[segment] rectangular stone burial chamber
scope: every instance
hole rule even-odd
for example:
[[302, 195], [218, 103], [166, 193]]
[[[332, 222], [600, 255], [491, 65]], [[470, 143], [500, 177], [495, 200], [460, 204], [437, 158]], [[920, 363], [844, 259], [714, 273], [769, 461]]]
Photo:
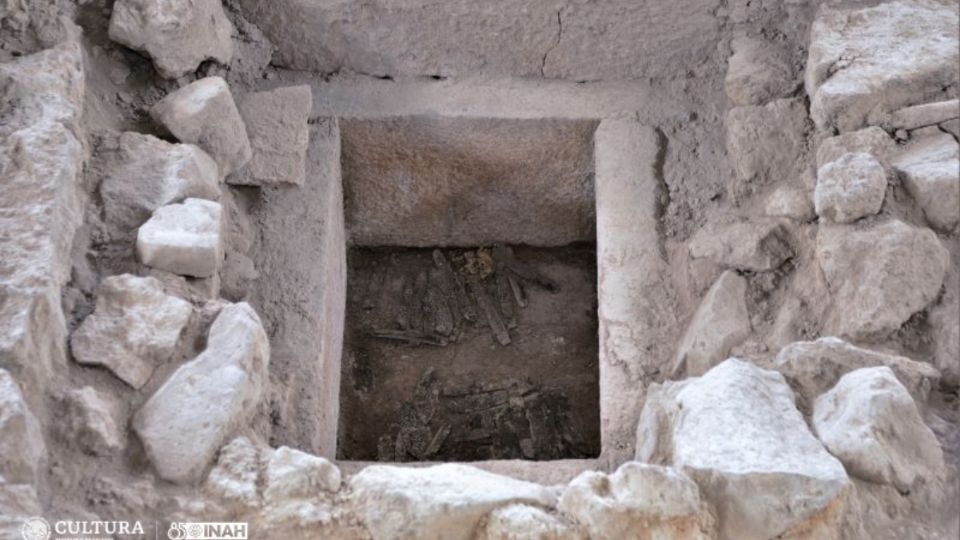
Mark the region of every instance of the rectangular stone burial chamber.
[[596, 120], [578, 120], [399, 116], [339, 120], [344, 213], [347, 240], [347, 289], [340, 394], [337, 457], [349, 460], [418, 461], [547, 460], [596, 457], [600, 450], [600, 435], [593, 142]]

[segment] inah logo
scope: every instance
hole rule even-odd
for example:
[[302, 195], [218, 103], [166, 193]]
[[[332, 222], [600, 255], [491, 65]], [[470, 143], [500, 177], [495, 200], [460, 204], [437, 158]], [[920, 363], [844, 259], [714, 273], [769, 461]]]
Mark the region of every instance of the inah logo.
[[24, 540], [49, 540], [51, 533], [51, 529], [49, 523], [43, 517], [32, 517], [26, 520], [21, 530], [21, 533]]
[[246, 540], [248, 536], [247, 522], [172, 522], [167, 532], [169, 540]]

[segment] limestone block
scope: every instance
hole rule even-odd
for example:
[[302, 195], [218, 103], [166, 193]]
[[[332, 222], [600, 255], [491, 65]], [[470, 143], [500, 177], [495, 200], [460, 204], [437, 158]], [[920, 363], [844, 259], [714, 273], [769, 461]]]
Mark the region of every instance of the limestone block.
[[905, 107], [894, 112], [890, 123], [892, 128], [910, 130], [942, 123], [960, 118], [960, 99], [948, 100]]
[[47, 451], [39, 421], [29, 409], [19, 386], [8, 371], [0, 368], [0, 478], [12, 483], [36, 484], [38, 477], [38, 472], [46, 459]]
[[836, 160], [828, 163], [819, 169], [817, 175], [817, 183], [814, 194], [815, 210], [820, 217], [838, 223], [849, 223], [880, 212], [884, 199], [887, 185], [886, 175], [882, 165], [872, 155], [865, 153], [847, 153]]
[[731, 108], [726, 119], [726, 143], [728, 155], [735, 172], [735, 176], [729, 190], [735, 200], [744, 199], [757, 191], [763, 184], [789, 182], [797, 175], [797, 166], [806, 148], [807, 113], [803, 101], [796, 99], [779, 99], [771, 102], [764, 106], [746, 106]]
[[252, 158], [252, 152], [247, 132], [226, 81], [220, 77], [213, 76], [197, 80], [167, 95], [150, 109], [150, 116], [181, 142], [195, 144], [208, 153], [218, 164], [220, 175], [226, 176], [241, 168]]
[[0, 139], [45, 120], [62, 124], [79, 138], [80, 132], [78, 124], [83, 112], [85, 84], [84, 76], [83, 55], [78, 39], [70, 38], [48, 49], [7, 62], [0, 63], [0, 87], [4, 88], [4, 103], [0, 104], [0, 108], [4, 121], [0, 128]]
[[699, 485], [702, 497], [714, 506], [718, 520], [719, 539], [762, 540], [805, 530], [813, 538], [828, 538], [827, 533], [835, 528], [851, 485], [842, 464], [827, 452], [809, 430], [802, 416], [795, 406], [793, 395], [782, 375], [731, 357], [701, 377], [655, 385], [650, 390], [638, 427], [637, 460], [671, 465], [683, 471]]
[[309, 141], [308, 121], [312, 107], [312, 93], [308, 84], [275, 89], [270, 91], [246, 94], [238, 101], [238, 108], [246, 128], [252, 150], [252, 157], [245, 167], [229, 177], [227, 181], [232, 184], [264, 186], [279, 183], [300, 185], [304, 183], [306, 153]]
[[591, 538], [655, 538], [669, 540], [714, 538], [712, 519], [702, 503], [697, 485], [680, 471], [667, 467], [634, 462], [627, 462], [610, 475], [595, 471], [584, 472], [571, 481], [561, 496], [558, 508], [566, 516], [583, 527]]
[[84, 451], [93, 455], [103, 456], [117, 453], [125, 447], [125, 435], [117, 423], [118, 406], [111, 398], [100, 393], [90, 386], [70, 390], [63, 395], [61, 406], [62, 416], [57, 417], [57, 424], [61, 437], [70, 444], [77, 444]]
[[834, 302], [825, 325], [825, 333], [856, 339], [880, 338], [894, 332], [915, 313], [923, 309], [939, 294], [949, 260], [949, 253], [932, 231], [909, 226], [897, 220], [892, 220], [864, 229], [853, 229], [843, 226], [820, 226], [817, 242], [817, 259]]
[[197, 146], [190, 144], [172, 144], [152, 136], [127, 131], [120, 136], [118, 164], [109, 171], [100, 188], [106, 222], [117, 229], [119, 233], [132, 232], [146, 221], [155, 210], [164, 205], [180, 202], [189, 197], [213, 200], [220, 200], [220, 180], [216, 162]]
[[864, 153], [871, 154], [884, 165], [888, 164], [897, 149], [895, 141], [880, 127], [872, 126], [866, 128], [837, 135], [823, 140], [817, 150], [817, 167], [819, 168], [838, 159], [848, 153]]
[[220, 449], [216, 464], [211, 470], [205, 482], [204, 487], [206, 492], [224, 501], [226, 505], [246, 509], [257, 508], [261, 503], [258, 485], [260, 481], [262, 462], [260, 450], [246, 437], [237, 437]]
[[[19, 0], [21, 1], [4, 4], [0, 12], [0, 62], [7, 62], [14, 58], [24, 56], [55, 45], [67, 39], [76, 27], [70, 21], [75, 19], [76, 4], [69, 0]], [[11, 537], [18, 536], [11, 533]]]
[[515, 503], [522, 503], [549, 507], [555, 503], [555, 496], [550, 489], [543, 486], [498, 475], [460, 464], [444, 464], [423, 468], [409, 468], [381, 465], [368, 466], [351, 478], [350, 485], [360, 518], [374, 538], [386, 540], [396, 539], [413, 540], [469, 540], [473, 538], [483, 517], [495, 508]]
[[745, 37], [735, 37], [731, 44], [733, 55], [729, 58], [725, 84], [726, 94], [734, 105], [762, 105], [773, 99], [788, 97], [799, 85], [800, 81], [796, 78], [787, 53], [784, 48], [769, 40]]
[[689, 376], [700, 375], [727, 358], [732, 348], [741, 343], [749, 336], [752, 330], [746, 303], [747, 281], [735, 272], [729, 270], [724, 272], [710, 288], [701, 302], [689, 325], [677, 351], [672, 372], [675, 376], [682, 374]]
[[741, 221], [729, 224], [710, 223], [696, 233], [690, 241], [689, 246], [690, 255], [694, 258], [708, 258], [724, 267], [757, 272], [775, 269], [794, 254], [791, 236], [787, 228], [781, 221], [772, 219], [761, 219], [750, 221]]
[[812, 25], [805, 79], [806, 90], [811, 99], [811, 116], [820, 129], [835, 127], [843, 132], [881, 123], [891, 112], [904, 106], [940, 98], [944, 89], [955, 83], [960, 74], [960, 54], [958, 50], [958, 12], [952, 5], [920, 0], [899, 0], [872, 7], [848, 9], [837, 9], [825, 6], [819, 11]]
[[220, 203], [199, 199], [190, 198], [181, 203], [159, 207], [147, 222], [139, 228], [137, 236], [137, 252], [141, 262], [146, 265], [177, 274], [194, 277], [210, 277], [216, 274], [222, 262], [223, 252], [221, 207]]
[[50, 529], [44, 529], [40, 522], [32, 522], [28, 525], [27, 520], [43, 515], [43, 510], [37, 497], [36, 489], [32, 485], [7, 482], [0, 476], [0, 537], [5, 538], [18, 539], [23, 538], [24, 530], [36, 531], [37, 538], [43, 538], [42, 534]]
[[95, 312], [86, 318], [71, 337], [71, 347], [75, 361], [87, 365], [100, 365], [109, 369], [122, 380], [134, 388], [140, 388], [149, 380], [157, 366], [169, 360], [192, 313], [192, 307], [188, 302], [165, 293], [158, 279], [125, 274], [104, 278], [97, 290], [97, 298]]
[[161, 478], [178, 484], [197, 482], [230, 432], [247, 421], [258, 403], [266, 380], [270, 352], [268, 339], [254, 310], [245, 302], [224, 307], [211, 327], [206, 350], [194, 359], [179, 367], [134, 416], [133, 427], [143, 444], [147, 455]]
[[477, 540], [587, 540], [586, 536], [582, 534], [569, 524], [539, 508], [523, 504], [512, 504], [494, 510], [485, 518], [481, 531], [477, 536]]
[[937, 368], [941, 371], [943, 379], [948, 385], [960, 385], [960, 308], [956, 294], [950, 296], [946, 296], [942, 302], [931, 310], [928, 320], [930, 324], [933, 343], [933, 361]]
[[809, 193], [805, 190], [782, 186], [771, 193], [766, 202], [763, 213], [770, 217], [784, 217], [803, 223], [811, 221], [816, 216], [812, 198]]
[[231, 37], [233, 27], [224, 14], [220, 0], [118, 0], [114, 3], [109, 28], [109, 37], [116, 42], [148, 55], [159, 73], [166, 78], [177, 78], [196, 70], [204, 60], [213, 59], [223, 64], [229, 63], [233, 53]]
[[888, 367], [880, 366], [853, 371], [843, 376], [833, 389], [816, 399], [812, 419], [812, 425], [818, 436], [830, 452], [842, 461], [851, 475], [876, 483], [892, 484], [901, 492], [909, 492], [921, 483], [930, 483], [943, 475], [945, 466], [943, 454], [936, 436], [924, 422], [911, 395]]
[[951, 231], [960, 220], [960, 146], [950, 134], [941, 133], [932, 137], [923, 138], [909, 144], [904, 151], [893, 159], [893, 166], [902, 173], [905, 187], [921, 207], [928, 222], [934, 227], [943, 231]]
[[267, 501], [289, 498], [302, 498], [316, 496], [320, 491], [335, 492], [339, 490], [341, 483], [341, 474], [337, 467], [324, 458], [284, 446], [274, 450], [268, 459], [266, 467], [266, 480], [264, 496]]
[[809, 411], [816, 398], [831, 388], [846, 373], [863, 368], [879, 366], [889, 367], [918, 402], [925, 403], [929, 392], [936, 387], [940, 377], [938, 370], [927, 363], [914, 361], [908, 358], [884, 353], [855, 346], [835, 337], [823, 337], [813, 341], [800, 341], [789, 344], [778, 353], [773, 364], [774, 368], [785, 376], [798, 395], [798, 399]]

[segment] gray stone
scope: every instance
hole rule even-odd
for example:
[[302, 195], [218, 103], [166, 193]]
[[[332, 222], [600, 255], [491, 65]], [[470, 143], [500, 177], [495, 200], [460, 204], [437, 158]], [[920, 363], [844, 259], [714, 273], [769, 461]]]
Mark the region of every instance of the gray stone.
[[193, 310], [188, 302], [165, 293], [160, 282], [153, 277], [141, 277], [126, 274], [104, 278], [97, 290], [97, 301], [94, 313], [86, 318], [78, 329], [72, 334], [70, 342], [74, 358], [77, 362], [87, 365], [100, 365], [109, 369], [119, 378], [134, 388], [140, 388], [149, 380], [157, 366], [169, 361], [179, 341], [181, 333], [189, 320]]
[[927, 220], [933, 227], [946, 232], [951, 231], [960, 221], [960, 146], [950, 134], [941, 133], [931, 137], [922, 138], [910, 143], [904, 150], [893, 159], [893, 166], [902, 173], [905, 187], [923, 210]]
[[222, 500], [227, 506], [243, 509], [251, 509], [259, 507], [262, 503], [258, 487], [261, 480], [262, 459], [260, 450], [247, 437], [237, 437], [220, 449], [216, 464], [212, 469], [206, 479], [204, 486], [206, 492]]
[[46, 462], [47, 452], [40, 423], [25, 402], [19, 386], [8, 371], [0, 368], [0, 478], [15, 484], [21, 483], [35, 485], [42, 466]]
[[268, 339], [254, 310], [245, 302], [224, 307], [210, 329], [206, 351], [178, 368], [134, 416], [133, 427], [143, 444], [147, 455], [161, 478], [178, 484], [197, 482], [231, 431], [248, 421], [259, 401], [266, 380], [270, 351]]
[[0, 476], [0, 537], [14, 539], [24, 538], [24, 530], [28, 530], [36, 534], [35, 538], [43, 538], [44, 531], [49, 533], [49, 524], [46, 529], [41, 521], [27, 521], [43, 514], [43, 509], [38, 500], [36, 490], [33, 485], [7, 482]]
[[914, 314], [925, 308], [939, 293], [949, 261], [949, 253], [932, 231], [909, 226], [897, 220], [892, 220], [864, 229], [851, 229], [845, 226], [820, 226], [817, 242], [817, 258], [833, 300], [833, 305], [824, 327], [826, 333], [854, 339], [871, 339], [884, 337], [895, 331]]
[[960, 99], [948, 100], [905, 107], [894, 112], [890, 123], [892, 128], [912, 130], [923, 127], [936, 125], [951, 120], [960, 118]]
[[485, 519], [476, 540], [587, 540], [586, 536], [577, 531], [573, 526], [537, 507], [524, 504], [513, 504], [493, 510]]
[[744, 37], [737, 37], [730, 43], [734, 54], [729, 58], [725, 84], [726, 94], [734, 105], [762, 105], [773, 99], [788, 97], [799, 86], [800, 82], [795, 74], [786, 51], [776, 43], [763, 39]]
[[814, 194], [815, 210], [820, 217], [837, 223], [849, 223], [879, 212], [883, 204], [887, 186], [886, 174], [883, 167], [872, 155], [865, 153], [848, 153], [818, 169], [816, 188]]
[[220, 0], [117, 0], [113, 5], [109, 28], [109, 37], [119, 43], [148, 55], [159, 73], [165, 78], [177, 78], [196, 70], [203, 60], [213, 59], [223, 64], [230, 62], [233, 51], [231, 37], [233, 27], [224, 14]]
[[230, 184], [253, 185], [261, 186], [282, 183], [304, 185], [305, 160], [309, 139], [308, 121], [312, 107], [312, 93], [309, 85], [300, 85], [244, 95], [238, 102], [238, 108], [246, 128], [252, 150], [252, 158], [245, 166], [227, 179]]
[[811, 194], [805, 190], [788, 187], [780, 187], [773, 191], [767, 199], [763, 212], [770, 217], [785, 217], [803, 223], [813, 220], [816, 216]]
[[710, 288], [702, 300], [681, 341], [674, 362], [673, 375], [699, 376], [727, 358], [732, 348], [741, 343], [749, 336], [752, 330], [746, 303], [747, 281], [733, 271], [725, 271]]
[[846, 133], [827, 138], [821, 142], [817, 150], [817, 167], [819, 168], [838, 159], [847, 153], [865, 153], [870, 154], [883, 164], [887, 165], [897, 149], [896, 142], [880, 127], [873, 126]]
[[689, 244], [690, 255], [694, 258], [707, 258], [727, 268], [758, 272], [772, 270], [794, 255], [791, 236], [787, 228], [781, 221], [773, 219], [760, 219], [751, 221], [741, 221], [728, 224], [710, 223], [694, 235]]
[[809, 430], [801, 414], [796, 408], [790, 387], [779, 373], [763, 369], [732, 357], [698, 378], [651, 386], [638, 428], [637, 460], [670, 465], [683, 471], [699, 485], [702, 497], [715, 507], [720, 539], [762, 540], [804, 532], [812, 538], [831, 538], [852, 485], [841, 463], [829, 454]]
[[112, 399], [103, 395], [90, 386], [67, 391], [62, 398], [62, 416], [58, 417], [57, 424], [61, 437], [70, 444], [78, 444], [82, 450], [93, 455], [104, 456], [118, 453], [125, 447], [125, 436], [117, 424], [118, 406]]
[[159, 207], [150, 219], [139, 228], [137, 235], [137, 253], [142, 264], [181, 275], [204, 278], [214, 276], [222, 264], [223, 250], [221, 204], [211, 201], [190, 198], [181, 203]]
[[735, 172], [735, 177], [729, 191], [735, 200], [744, 199], [757, 192], [764, 184], [789, 182], [798, 176], [798, 166], [806, 147], [807, 113], [803, 101], [796, 99], [783, 99], [773, 101], [764, 106], [746, 106], [733, 108], [728, 112], [726, 120], [726, 145], [729, 158]]
[[930, 325], [933, 344], [933, 363], [941, 371], [943, 380], [949, 385], [955, 386], [960, 385], [960, 307], [956, 293], [952, 295], [946, 295], [940, 304], [931, 309], [928, 320]]
[[166, 96], [150, 109], [150, 116], [181, 142], [196, 144], [210, 155], [218, 164], [220, 175], [226, 176], [243, 167], [252, 157], [250, 142], [245, 127], [226, 81], [220, 77], [205, 77], [182, 87]]
[[337, 492], [341, 485], [341, 475], [339, 469], [327, 459], [284, 446], [273, 451], [267, 459], [264, 498], [268, 501], [292, 498], [307, 498], [315, 496], [321, 492]]
[[812, 417], [812, 425], [818, 436], [830, 452], [841, 460], [850, 474], [868, 481], [893, 485], [901, 492], [908, 493], [920, 485], [933, 483], [945, 473], [945, 466], [943, 454], [936, 436], [924, 422], [912, 397], [889, 368], [882, 366], [856, 370], [843, 376], [834, 388], [816, 400]]

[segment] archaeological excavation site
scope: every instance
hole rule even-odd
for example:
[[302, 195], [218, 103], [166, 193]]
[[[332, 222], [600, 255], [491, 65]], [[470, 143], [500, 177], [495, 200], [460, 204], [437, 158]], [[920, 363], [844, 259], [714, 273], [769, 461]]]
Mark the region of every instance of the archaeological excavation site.
[[342, 540], [957, 540], [960, 527], [960, 2], [946, 0], [5, 0], [0, 12], [0, 540], [321, 539]]

